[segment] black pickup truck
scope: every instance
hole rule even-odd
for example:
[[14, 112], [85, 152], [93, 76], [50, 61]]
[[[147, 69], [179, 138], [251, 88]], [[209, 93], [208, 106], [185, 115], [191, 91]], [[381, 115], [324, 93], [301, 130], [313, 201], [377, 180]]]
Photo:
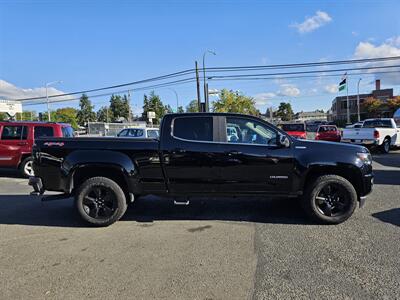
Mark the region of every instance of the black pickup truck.
[[[159, 139], [93, 138], [53, 138], [37, 140], [33, 152], [35, 177], [31, 177], [29, 183], [34, 189], [33, 194], [42, 196], [45, 191], [60, 191], [62, 197], [74, 196], [77, 210], [83, 219], [92, 225], [105, 226], [112, 224], [123, 216], [129, 203], [139, 196], [149, 194], [168, 196], [172, 199], [187, 199], [191, 196], [270, 196], [297, 197], [308, 214], [321, 223], [335, 224], [343, 222], [353, 214], [358, 202], [362, 205], [373, 184], [372, 159], [367, 149], [361, 146], [319, 141], [310, 141], [293, 138], [274, 126], [258, 118], [246, 115], [214, 113], [198, 113], [194, 114], [167, 114], [162, 121]], [[186, 201], [174, 202], [186, 205]]]

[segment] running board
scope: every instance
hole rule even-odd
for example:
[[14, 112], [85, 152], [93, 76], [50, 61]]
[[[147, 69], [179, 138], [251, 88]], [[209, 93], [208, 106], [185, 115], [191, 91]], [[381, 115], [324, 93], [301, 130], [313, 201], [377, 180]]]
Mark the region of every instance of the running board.
[[52, 195], [42, 196], [41, 201], [44, 202], [52, 201], [61, 200], [68, 198], [69, 198], [72, 196], [68, 194], [55, 194], [57, 195]]
[[178, 201], [174, 200], [174, 205], [182, 205], [186, 206], [190, 204], [190, 201], [189, 200], [185, 201]]

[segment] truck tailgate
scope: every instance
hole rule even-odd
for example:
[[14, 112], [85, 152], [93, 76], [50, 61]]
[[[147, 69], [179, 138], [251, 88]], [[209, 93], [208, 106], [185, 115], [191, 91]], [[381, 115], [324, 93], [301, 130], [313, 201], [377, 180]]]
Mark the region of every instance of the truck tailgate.
[[343, 132], [342, 139], [351, 140], [355, 140], [374, 139], [374, 133], [375, 129], [373, 128], [346, 128], [348, 129], [343, 129]]

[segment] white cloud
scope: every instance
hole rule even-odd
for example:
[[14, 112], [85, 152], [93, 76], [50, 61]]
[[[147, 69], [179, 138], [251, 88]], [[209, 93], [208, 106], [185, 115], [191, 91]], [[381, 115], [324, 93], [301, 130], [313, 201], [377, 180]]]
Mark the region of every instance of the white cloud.
[[[363, 59], [374, 58], [387, 57], [400, 56], [400, 36], [396, 36], [386, 40], [385, 42], [379, 45], [376, 45], [370, 42], [360, 42], [357, 46], [354, 52], [354, 57], [357, 59]], [[382, 79], [383, 84], [395, 85], [400, 84], [400, 76], [399, 72], [395, 72], [391, 73], [381, 74], [376, 74], [376, 78]], [[396, 64], [394, 61], [386, 61], [388, 62], [374, 63], [365, 64], [362, 66], [388, 66]], [[386, 69], [376, 69], [375, 72], [390, 71], [398, 71], [398, 69], [392, 68], [388, 68]], [[369, 72], [374, 74], [374, 69]]]
[[323, 26], [332, 21], [332, 19], [328, 14], [328, 13], [321, 11], [317, 11], [315, 15], [311, 17], [306, 18], [304, 22], [300, 24], [296, 23], [290, 26], [297, 28], [295, 29], [297, 29], [299, 33], [306, 33], [311, 32], [317, 29], [322, 26]]
[[254, 99], [256, 103], [256, 105], [260, 106], [264, 105], [268, 105], [272, 104], [271, 101], [272, 98], [276, 97], [276, 94], [271, 92], [266, 92], [264, 93], [260, 93], [253, 96]]
[[338, 85], [336, 84], [329, 84], [325, 86], [324, 89], [327, 92], [332, 94], [336, 94], [338, 91]]
[[[45, 98], [46, 94], [46, 87], [28, 88], [27, 89], [18, 87], [4, 80], [0, 79], [0, 99], [19, 99], [26, 98], [41, 97]], [[52, 95], [63, 94], [66, 93], [53, 87], [48, 87], [48, 95], [50, 96]], [[72, 96], [67, 96], [63, 97], [58, 97], [57, 100], [66, 99], [72, 99]]]
[[295, 85], [289, 84], [284, 84], [280, 86], [280, 90], [276, 93], [278, 94], [276, 95], [283, 96], [295, 97], [300, 95], [300, 91]]

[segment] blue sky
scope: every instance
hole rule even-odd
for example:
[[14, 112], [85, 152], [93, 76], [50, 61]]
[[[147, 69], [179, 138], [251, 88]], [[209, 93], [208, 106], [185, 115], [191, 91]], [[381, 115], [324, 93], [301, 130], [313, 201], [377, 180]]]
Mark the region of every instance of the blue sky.
[[[43, 83], [58, 80], [64, 81], [50, 89], [50, 93], [69, 92], [129, 82], [194, 67], [194, 59], [200, 62], [205, 49], [213, 49], [218, 55], [207, 55], [207, 66], [233, 66], [290, 63], [400, 55], [400, 1], [233, 1], [39, 1], [0, 1], [0, 98], [10, 98], [29, 95], [44, 95]], [[334, 88], [340, 78], [325, 77], [267, 81], [209, 81], [210, 89], [227, 88], [240, 91], [256, 98], [257, 106], [264, 112], [268, 106], [278, 106], [279, 102], [290, 100], [296, 111], [329, 108], [332, 100], [337, 94]], [[178, 92], [180, 105], [185, 105], [196, 96], [195, 83], [172, 87]], [[164, 102], [176, 106], [174, 91], [164, 88], [156, 90]], [[391, 76], [387, 81], [385, 75], [381, 75], [383, 87], [394, 87], [399, 94], [400, 76]], [[362, 76], [361, 92], [369, 92], [373, 87], [374, 74]], [[143, 91], [131, 94], [135, 111], [139, 112], [142, 105]], [[109, 96], [91, 99], [97, 108], [108, 103]], [[349, 93], [355, 92], [357, 78], [349, 78]], [[78, 101], [53, 104], [52, 108], [77, 105]], [[43, 110], [44, 106], [30, 106], [25, 109]]]

